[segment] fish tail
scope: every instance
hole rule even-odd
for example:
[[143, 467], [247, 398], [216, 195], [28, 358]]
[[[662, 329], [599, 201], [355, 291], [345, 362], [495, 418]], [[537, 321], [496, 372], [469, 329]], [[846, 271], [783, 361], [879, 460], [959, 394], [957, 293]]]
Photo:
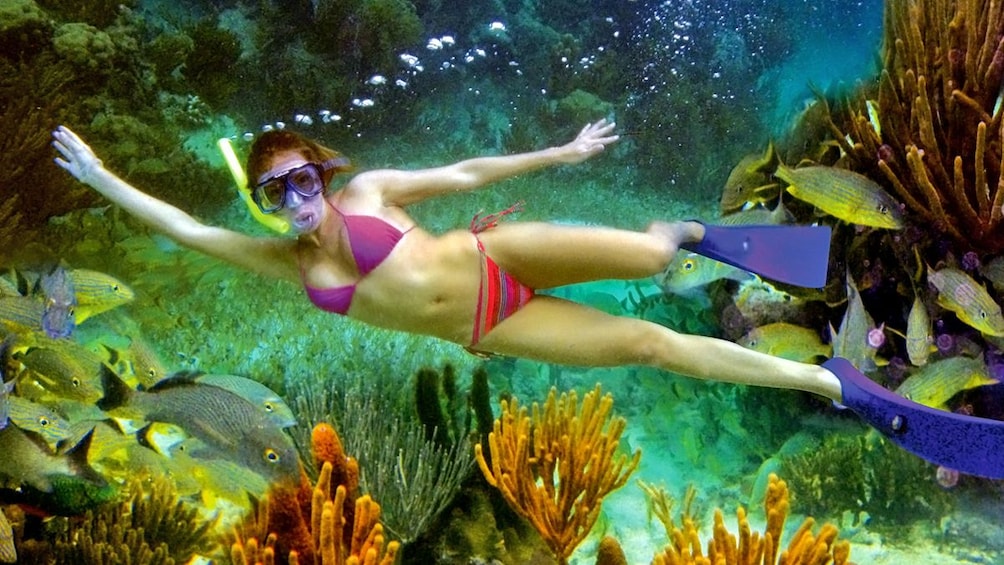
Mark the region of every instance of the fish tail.
[[113, 369], [106, 362], [102, 362], [101, 373], [102, 387], [104, 391], [104, 395], [97, 403], [98, 408], [104, 411], [108, 411], [126, 404], [133, 391]]

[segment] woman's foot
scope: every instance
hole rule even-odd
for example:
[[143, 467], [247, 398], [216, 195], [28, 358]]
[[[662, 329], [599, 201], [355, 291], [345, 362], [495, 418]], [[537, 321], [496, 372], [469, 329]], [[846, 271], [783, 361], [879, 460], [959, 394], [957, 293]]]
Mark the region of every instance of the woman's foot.
[[694, 221], [666, 222], [655, 221], [650, 226], [647, 231], [651, 234], [664, 239], [670, 243], [674, 250], [679, 248], [682, 243], [696, 243], [702, 241], [705, 235], [705, 228], [701, 223]]

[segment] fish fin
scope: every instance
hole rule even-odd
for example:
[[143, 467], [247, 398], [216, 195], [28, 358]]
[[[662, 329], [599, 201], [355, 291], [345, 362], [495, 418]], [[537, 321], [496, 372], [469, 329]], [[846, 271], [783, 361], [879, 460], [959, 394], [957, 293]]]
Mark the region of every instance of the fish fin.
[[183, 370], [164, 377], [156, 383], [146, 389], [149, 392], [156, 392], [176, 386], [180, 386], [196, 384], [201, 376], [205, 374], [203, 371], [187, 370]]
[[80, 438], [80, 440], [77, 444], [67, 450], [64, 454], [68, 459], [70, 466], [79, 477], [100, 485], [108, 484], [106, 479], [92, 467], [88, 461], [88, 455], [93, 438], [94, 432], [94, 427]]
[[114, 370], [108, 363], [103, 362], [101, 365], [101, 373], [102, 387], [104, 391], [104, 395], [96, 404], [98, 408], [104, 411], [108, 411], [121, 406], [127, 403], [129, 398], [134, 392]]

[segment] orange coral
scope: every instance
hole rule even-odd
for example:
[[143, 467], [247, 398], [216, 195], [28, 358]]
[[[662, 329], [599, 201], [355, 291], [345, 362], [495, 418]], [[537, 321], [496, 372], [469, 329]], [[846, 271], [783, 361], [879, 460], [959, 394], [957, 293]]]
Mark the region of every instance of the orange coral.
[[234, 565], [286, 563], [294, 565], [301, 563], [316, 563], [324, 565], [392, 564], [400, 545], [396, 542], [386, 542], [382, 526], [379, 522], [380, 506], [368, 496], [354, 498], [358, 488], [358, 465], [354, 459], [345, 455], [335, 429], [326, 424], [320, 424], [313, 429], [312, 448], [315, 461], [322, 466], [316, 485], [312, 486], [304, 473], [299, 486], [279, 485], [273, 488], [258, 509], [258, 517], [245, 526], [249, 535], [241, 536], [239, 532], [231, 548], [231, 558]]
[[601, 398], [599, 385], [585, 396], [580, 410], [575, 391], [564, 393], [558, 398], [555, 388], [551, 390], [542, 412], [535, 402], [532, 419], [514, 398], [511, 402], [502, 401], [502, 416], [494, 422], [494, 431], [489, 434], [491, 468], [485, 458], [481, 444], [476, 444], [476, 459], [488, 483], [499, 489], [507, 503], [520, 515], [531, 522], [562, 565], [588, 534], [599, 515], [602, 501], [607, 494], [623, 485], [640, 460], [640, 451], [630, 458], [616, 453], [625, 422], [621, 417], [609, 420], [613, 402], [610, 394]]
[[722, 512], [716, 509], [714, 520], [713, 539], [708, 542], [707, 557], [703, 555], [697, 529], [692, 520], [685, 516], [682, 529], [674, 527], [667, 529], [672, 543], [653, 558], [653, 565], [825, 565], [844, 565], [848, 563], [851, 548], [847, 541], [836, 541], [838, 529], [830, 524], [825, 524], [815, 536], [812, 532], [815, 521], [807, 517], [785, 550], [778, 555], [783, 527], [789, 508], [787, 484], [772, 473], [764, 502], [767, 519], [766, 529], [763, 535], [751, 532], [745, 511], [741, 506], [737, 512], [739, 531], [738, 541], [725, 527]]

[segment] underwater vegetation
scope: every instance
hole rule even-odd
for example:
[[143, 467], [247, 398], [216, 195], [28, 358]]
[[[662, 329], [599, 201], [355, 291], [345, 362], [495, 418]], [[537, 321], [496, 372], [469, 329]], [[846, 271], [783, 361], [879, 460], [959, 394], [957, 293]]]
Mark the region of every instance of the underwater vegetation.
[[999, 101], [1001, 83], [1004, 78], [1004, 46], [999, 42], [1004, 30], [1004, 16], [995, 3], [984, 1], [951, 2], [940, 0], [921, 2], [886, 2], [883, 66], [876, 90], [861, 90], [834, 119], [835, 139], [841, 144], [851, 166], [888, 186], [921, 221], [929, 222], [934, 230], [981, 254], [996, 254], [1004, 250], [1004, 236], [1000, 226], [1004, 201], [1004, 187], [1001, 175], [1002, 111]]
[[844, 512], [858, 513], [864, 511], [873, 521], [871, 526], [880, 529], [887, 528], [890, 535], [896, 535], [896, 526], [925, 515], [935, 519], [949, 511], [952, 495], [937, 483], [931, 465], [894, 446], [875, 432], [862, 435], [833, 434], [824, 439], [822, 445], [783, 457], [780, 472], [788, 477], [794, 494], [792, 499], [805, 514], [837, 516]]

